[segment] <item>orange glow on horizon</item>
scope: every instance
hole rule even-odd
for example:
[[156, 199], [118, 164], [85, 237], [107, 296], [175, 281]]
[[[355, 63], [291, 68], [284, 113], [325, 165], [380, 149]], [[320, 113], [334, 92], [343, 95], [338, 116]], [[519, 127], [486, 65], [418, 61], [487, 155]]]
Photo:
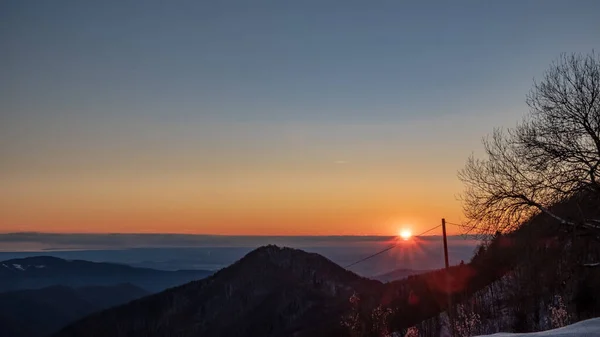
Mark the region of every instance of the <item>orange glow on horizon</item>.
[[[2, 180], [3, 186], [0, 193], [0, 233], [14, 232], [93, 233], [170, 233], [224, 235], [359, 235], [398, 236], [398, 223], [410, 224], [411, 232], [421, 232], [438, 224], [442, 217], [459, 222], [461, 208], [452, 196], [457, 187], [450, 186], [441, 192], [431, 193], [422, 186], [399, 179], [397, 174], [384, 176], [367, 172], [357, 181], [339, 174], [296, 174], [289, 176], [277, 174], [248, 173], [246, 177], [231, 176], [173, 175], [128, 174], [102, 175], [24, 175]], [[447, 234], [459, 234], [458, 230], [450, 226]], [[434, 231], [430, 235], [442, 234]]]

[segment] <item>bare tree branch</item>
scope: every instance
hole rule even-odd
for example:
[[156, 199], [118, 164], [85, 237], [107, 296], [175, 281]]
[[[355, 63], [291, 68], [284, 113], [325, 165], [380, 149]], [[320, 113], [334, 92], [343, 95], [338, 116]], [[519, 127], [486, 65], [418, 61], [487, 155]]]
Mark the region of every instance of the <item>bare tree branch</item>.
[[471, 228], [486, 233], [513, 229], [537, 214], [544, 213], [564, 225], [581, 226], [600, 231], [599, 219], [582, 219], [574, 221], [563, 218], [552, 211], [553, 205], [572, 199], [575, 195], [592, 194], [600, 197], [600, 184], [598, 180], [600, 164], [600, 59], [595, 53], [588, 55], [562, 55], [549, 69], [540, 82], [535, 82], [527, 98], [530, 114], [514, 128], [506, 130], [496, 129], [491, 136], [484, 139], [485, 159], [477, 159], [471, 156], [459, 174], [459, 178], [465, 185], [465, 190], [461, 196], [465, 215]]

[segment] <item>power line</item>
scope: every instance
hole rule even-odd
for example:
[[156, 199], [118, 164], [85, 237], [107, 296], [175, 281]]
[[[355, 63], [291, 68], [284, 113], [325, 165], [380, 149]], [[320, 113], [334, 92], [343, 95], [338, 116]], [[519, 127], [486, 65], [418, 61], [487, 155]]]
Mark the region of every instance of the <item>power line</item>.
[[[448, 224], [457, 226], [463, 229], [460, 235], [464, 240], [472, 238], [474, 234], [472, 234], [476, 227], [462, 224], [455, 223], [449, 222], [445, 222]], [[480, 234], [476, 234], [474, 235], [480, 238], [483, 236]]]
[[462, 224], [455, 223], [449, 222], [445, 222], [448, 224], [453, 225], [464, 228], [472, 229], [472, 226], [470, 226]]
[[[381, 254], [390, 250], [394, 248], [399, 244], [396, 243], [384, 249], [352, 263], [344, 267], [348, 268], [357, 264], [363, 262]], [[432, 231], [441, 227], [443, 225], [438, 225], [436, 226], [431, 228], [419, 234], [414, 236], [415, 237], [419, 237]], [[446, 224], [453, 225], [464, 228], [471, 229], [472, 229], [472, 227], [465, 225], [449, 222], [446, 221]]]
[[368, 256], [364, 258], [354, 262], [344, 267], [347, 268], [348, 268], [359, 263], [367, 260], [383, 253], [393, 248], [395, 248], [396, 244], [386, 248], [385, 249], [374, 254]]
[[[350, 264], [344, 267], [347, 268], [372, 258], [392, 249], [396, 247], [397, 243], [394, 244], [380, 251], [361, 259]], [[417, 235], [415, 235], [415, 237], [419, 237], [436, 229], [442, 226], [443, 225], [438, 225], [436, 226], [431, 228]]]
[[475, 227], [467, 225], [449, 222], [446, 222], [447, 224], [454, 225], [458, 227], [462, 228], [462, 233], [460, 234], [463, 238], [467, 238], [467, 237], [471, 231], [472, 231], [476, 228]]
[[438, 225], [436, 226], [431, 228], [415, 236], [418, 237], [419, 237], [432, 231], [436, 229], [441, 227], [443, 225]]

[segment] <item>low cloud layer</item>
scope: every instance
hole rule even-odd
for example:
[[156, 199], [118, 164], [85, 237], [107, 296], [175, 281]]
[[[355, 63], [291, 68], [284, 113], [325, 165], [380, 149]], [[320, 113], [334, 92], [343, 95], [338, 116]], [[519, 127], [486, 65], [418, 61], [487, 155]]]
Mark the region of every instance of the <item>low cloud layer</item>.
[[[41, 233], [8, 233], [0, 235], [0, 260], [37, 255], [46, 255], [69, 259], [81, 259], [100, 262], [110, 262], [123, 263], [136, 266], [170, 270], [183, 269], [204, 269], [215, 270], [225, 267], [241, 258], [250, 251], [262, 245], [273, 244], [301, 249], [321, 254], [344, 267], [395, 243], [396, 247], [368, 261], [352, 266], [352, 270], [364, 276], [379, 275], [397, 269], [429, 270], [443, 267], [443, 244], [440, 236], [427, 236], [404, 241], [395, 237], [371, 236], [227, 236], [172, 234], [63, 234]], [[479, 242], [474, 237], [452, 236], [448, 239], [450, 262], [454, 264], [469, 260]]]
[[[323, 247], [372, 244], [388, 244], [397, 239], [391, 236], [227, 236], [205, 235], [170, 234], [64, 234], [50, 233], [21, 232], [0, 234], [0, 251], [16, 251], [76, 249], [115, 249], [148, 248], [199, 247], [252, 247], [270, 244], [297, 247]], [[468, 236], [450, 236], [449, 240], [455, 244], [461, 245], [466, 243], [470, 246], [475, 238]], [[441, 236], [425, 236], [418, 239], [424, 242], [441, 242]]]

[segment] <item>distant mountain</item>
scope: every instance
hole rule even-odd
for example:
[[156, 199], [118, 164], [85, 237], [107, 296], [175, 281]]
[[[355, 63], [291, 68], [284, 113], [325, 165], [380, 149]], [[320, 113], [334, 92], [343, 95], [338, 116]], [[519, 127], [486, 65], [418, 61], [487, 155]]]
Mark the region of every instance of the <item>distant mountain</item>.
[[428, 270], [423, 270], [401, 269], [397, 269], [390, 272], [372, 277], [374, 279], [383, 282], [389, 282], [404, 279], [410, 276], [414, 275], [423, 274], [429, 272]]
[[77, 287], [104, 285], [112, 285], [124, 283], [131, 283], [150, 292], [156, 292], [192, 281], [204, 278], [212, 274], [213, 271], [197, 270], [164, 271], [145, 268], [137, 268], [121, 264], [107, 263], [99, 263], [80, 260], [66, 260], [54, 257], [44, 256], [37, 256], [24, 258], [7, 260], [0, 262], [0, 292], [24, 289], [34, 289], [57, 285]]
[[0, 293], [0, 336], [13, 337], [36, 337], [46, 336], [57, 331], [66, 325], [94, 312], [128, 302], [141, 297], [148, 295], [147, 291], [129, 284], [120, 284], [122, 285], [109, 286], [74, 288], [62, 286], [55, 286], [30, 290], [22, 290]]
[[92, 315], [64, 329], [55, 336], [63, 337], [126, 336], [130, 337], [141, 336], [145, 337], [175, 335], [183, 337], [190, 336], [228, 336], [232, 337], [275, 336], [343, 336], [347, 332], [341, 326], [339, 317], [349, 309], [349, 299], [353, 293], [368, 294], [378, 291], [382, 286], [380, 282], [363, 278], [341, 267], [320, 255], [289, 248], [280, 248], [272, 245], [256, 249], [232, 265], [203, 280], [197, 281], [137, 300], [128, 304]]

